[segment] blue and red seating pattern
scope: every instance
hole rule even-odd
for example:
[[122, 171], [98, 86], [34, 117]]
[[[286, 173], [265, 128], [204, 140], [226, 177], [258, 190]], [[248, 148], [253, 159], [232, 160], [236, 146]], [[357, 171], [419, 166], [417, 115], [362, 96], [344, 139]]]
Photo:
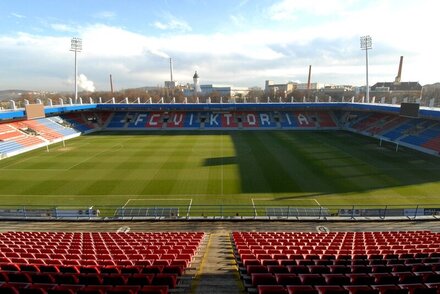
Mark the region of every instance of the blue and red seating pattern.
[[323, 233], [285, 232], [232, 232], [232, 238], [235, 248], [236, 259], [241, 268], [244, 280], [253, 289], [258, 289], [258, 293], [438, 293], [440, 289], [440, 234], [427, 231], [415, 231], [411, 232], [345, 232]]
[[266, 111], [219, 112], [206, 111], [208, 112], [116, 112], [106, 127], [108, 129], [178, 129], [182, 128], [191, 129], [199, 129], [201, 128], [212, 129], [279, 129], [283, 128], [287, 129], [298, 128], [317, 128], [321, 129], [337, 127], [336, 120], [331, 112], [320, 112], [312, 111], [294, 112], [282, 111], [278, 112]]
[[178, 285], [179, 278], [190, 264], [204, 236], [204, 233], [192, 232], [140, 233], [87, 233], [43, 232], [7, 232], [0, 234], [0, 293], [78, 293], [94, 291], [93, 293], [166, 293]]

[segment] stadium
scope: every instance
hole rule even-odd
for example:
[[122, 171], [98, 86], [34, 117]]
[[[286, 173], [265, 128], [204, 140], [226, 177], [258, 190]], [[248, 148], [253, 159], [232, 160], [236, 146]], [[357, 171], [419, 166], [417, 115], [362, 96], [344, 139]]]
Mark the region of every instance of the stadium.
[[29, 104], [23, 108], [0, 112], [0, 202], [0, 216], [2, 223], [0, 258], [0, 289], [2, 293], [354, 293], [437, 293], [440, 283], [440, 236], [437, 232], [440, 150], [440, 111], [410, 103], [395, 105], [337, 102], [333, 103], [214, 103], [181, 104], [101, 103], [48, 106]]

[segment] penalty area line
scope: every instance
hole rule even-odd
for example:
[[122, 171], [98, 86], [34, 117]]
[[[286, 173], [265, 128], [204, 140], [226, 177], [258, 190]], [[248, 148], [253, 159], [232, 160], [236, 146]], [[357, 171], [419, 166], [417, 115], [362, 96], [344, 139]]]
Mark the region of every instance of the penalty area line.
[[187, 217], [189, 217], [190, 212], [193, 200], [191, 197], [187, 212]]
[[129, 199], [128, 199], [122, 207], [122, 208], [126, 208], [129, 204], [130, 202], [135, 201], [190, 201], [189, 204], [189, 209], [190, 209], [192, 204], [193, 198], [169, 198], [171, 199], [155, 198], [148, 199], [140, 198], [131, 198]]
[[[286, 199], [282, 201], [311, 201], [315, 202], [318, 206], [322, 206], [321, 205], [316, 198], [307, 198], [302, 199]], [[255, 211], [255, 201], [268, 201], [277, 200], [277, 198], [251, 198], [252, 204]]]

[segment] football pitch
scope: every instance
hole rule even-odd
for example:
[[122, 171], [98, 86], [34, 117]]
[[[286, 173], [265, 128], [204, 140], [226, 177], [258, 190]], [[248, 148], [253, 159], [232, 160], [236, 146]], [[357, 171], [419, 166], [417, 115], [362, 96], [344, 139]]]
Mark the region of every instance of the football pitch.
[[380, 146], [377, 140], [341, 131], [323, 132], [253, 131], [192, 132], [153, 131], [155, 132], [127, 133], [101, 132], [79, 137], [65, 142], [65, 146], [59, 143], [10, 158], [0, 160], [0, 206], [40, 205], [45, 206], [104, 206], [128, 207], [220, 205], [241, 206], [300, 206], [397, 205], [410, 206], [418, 204], [440, 207], [440, 159], [404, 148], [395, 151], [395, 145], [387, 144]]

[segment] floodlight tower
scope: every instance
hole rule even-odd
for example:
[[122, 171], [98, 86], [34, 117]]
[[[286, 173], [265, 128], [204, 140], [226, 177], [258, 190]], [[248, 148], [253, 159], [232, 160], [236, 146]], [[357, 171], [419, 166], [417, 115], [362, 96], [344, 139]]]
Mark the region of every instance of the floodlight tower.
[[78, 74], [77, 67], [77, 53], [82, 51], [82, 39], [80, 38], [75, 37], [71, 39], [71, 49], [69, 50], [74, 52], [75, 60], [75, 76], [74, 80], [75, 86], [75, 104], [77, 103], [78, 97], [78, 89], [77, 78]]
[[366, 54], [366, 102], [368, 103], [370, 102], [369, 95], [369, 90], [368, 71], [368, 50], [371, 49], [372, 49], [372, 40], [371, 36], [367, 35], [366, 36], [362, 36], [360, 39], [361, 46], [361, 50], [365, 50]]

